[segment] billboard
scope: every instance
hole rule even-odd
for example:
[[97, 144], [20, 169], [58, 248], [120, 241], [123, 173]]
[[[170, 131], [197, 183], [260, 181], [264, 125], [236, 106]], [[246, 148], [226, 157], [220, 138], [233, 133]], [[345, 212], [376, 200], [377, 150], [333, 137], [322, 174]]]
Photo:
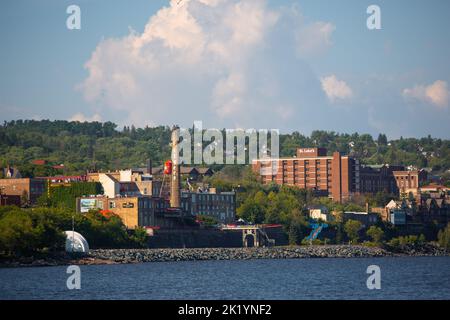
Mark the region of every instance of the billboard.
[[81, 213], [85, 213], [89, 211], [90, 210], [103, 209], [103, 204], [101, 201], [97, 201], [97, 199], [80, 199], [80, 211]]

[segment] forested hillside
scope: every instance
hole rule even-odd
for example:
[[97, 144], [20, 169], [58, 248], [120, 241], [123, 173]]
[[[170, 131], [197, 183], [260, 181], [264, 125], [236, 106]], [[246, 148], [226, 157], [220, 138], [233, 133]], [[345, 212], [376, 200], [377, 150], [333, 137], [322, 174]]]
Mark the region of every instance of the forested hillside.
[[[18, 120], [3, 123], [0, 127], [0, 166], [12, 165], [18, 167], [24, 175], [35, 176], [58, 173], [71, 174], [82, 173], [89, 169], [113, 169], [140, 166], [144, 166], [146, 158], [151, 158], [156, 165], [170, 157], [170, 127], [164, 126], [139, 128], [131, 127], [118, 128], [116, 124], [109, 122], [102, 123], [96, 122], [85, 123], [64, 121], [34, 120]], [[383, 133], [375, 138], [368, 134], [344, 134], [322, 131], [314, 131], [309, 137], [296, 132], [280, 136], [280, 152], [282, 156], [290, 156], [294, 154], [297, 147], [326, 147], [329, 153], [336, 150], [359, 157], [363, 162], [372, 164], [381, 163], [412, 165], [420, 167], [432, 167], [436, 173], [444, 174], [450, 167], [450, 140], [428, 137], [419, 139], [413, 138], [402, 138], [390, 141]], [[64, 164], [65, 169], [58, 171], [49, 166], [35, 166], [31, 162], [37, 159], [48, 160], [50, 165]]]

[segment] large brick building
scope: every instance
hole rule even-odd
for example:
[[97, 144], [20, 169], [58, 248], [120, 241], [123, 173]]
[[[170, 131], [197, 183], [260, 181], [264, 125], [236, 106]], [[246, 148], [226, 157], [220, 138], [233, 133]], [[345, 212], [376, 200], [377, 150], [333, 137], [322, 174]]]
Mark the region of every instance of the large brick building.
[[361, 165], [358, 159], [335, 152], [331, 155], [327, 155], [327, 150], [323, 148], [299, 148], [295, 157], [270, 160], [253, 160], [253, 170], [261, 175], [261, 181], [265, 184], [272, 183], [289, 185], [314, 190], [321, 195], [330, 197], [334, 200], [340, 202], [347, 200], [353, 195], [359, 194], [383, 192], [397, 194], [417, 190], [421, 182], [426, 180], [426, 173], [422, 170], [405, 170], [404, 166], [388, 165]]
[[358, 160], [351, 157], [342, 155], [338, 152], [335, 152], [329, 157], [325, 148], [299, 148], [295, 157], [291, 158], [282, 158], [274, 160], [257, 160], [253, 161], [253, 170], [261, 175], [262, 183], [266, 184], [270, 183], [283, 184], [295, 186], [302, 188], [315, 190], [324, 195], [328, 195], [336, 201], [341, 202], [348, 199], [352, 194], [360, 192], [360, 165]]

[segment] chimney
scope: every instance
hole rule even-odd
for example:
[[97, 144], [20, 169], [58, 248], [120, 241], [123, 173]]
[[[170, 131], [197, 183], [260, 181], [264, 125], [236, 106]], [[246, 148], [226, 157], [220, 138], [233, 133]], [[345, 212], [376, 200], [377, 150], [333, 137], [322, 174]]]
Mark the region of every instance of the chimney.
[[153, 160], [149, 159], [147, 161], [147, 174], [152, 175], [152, 161]]
[[170, 202], [170, 206], [173, 208], [181, 208], [180, 189], [180, 165], [178, 145], [179, 137], [179, 126], [173, 126], [172, 131], [171, 139], [172, 143], [172, 172]]

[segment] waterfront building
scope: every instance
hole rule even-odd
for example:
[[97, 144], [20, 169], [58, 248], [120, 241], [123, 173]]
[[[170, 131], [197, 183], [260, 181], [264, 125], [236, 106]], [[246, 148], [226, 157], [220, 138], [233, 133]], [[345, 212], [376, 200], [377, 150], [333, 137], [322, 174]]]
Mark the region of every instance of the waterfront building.
[[127, 228], [132, 229], [138, 227], [147, 227], [170, 228], [176, 226], [178, 221], [183, 216], [182, 212], [170, 210], [170, 205], [168, 200], [162, 198], [149, 196], [133, 196], [131, 197], [121, 196], [110, 198], [106, 196], [101, 195], [97, 196], [90, 196], [77, 198], [76, 203], [77, 212], [82, 213], [90, 212], [88, 210], [100, 210], [100, 212], [105, 214], [112, 213], [120, 217]]
[[214, 188], [204, 192], [200, 192], [182, 191], [182, 209], [194, 216], [199, 215], [204, 215], [213, 217], [222, 223], [230, 223], [235, 221], [236, 215], [236, 192], [223, 192], [217, 193]]

